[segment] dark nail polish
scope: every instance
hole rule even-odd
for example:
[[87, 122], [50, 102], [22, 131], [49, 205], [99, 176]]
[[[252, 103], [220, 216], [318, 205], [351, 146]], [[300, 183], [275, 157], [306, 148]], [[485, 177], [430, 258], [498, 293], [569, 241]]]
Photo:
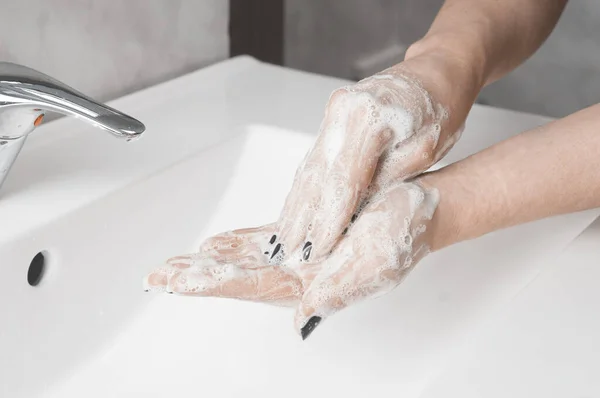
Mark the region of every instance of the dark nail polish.
[[281, 248], [281, 244], [279, 242], [275, 247], [271, 256], [271, 259], [273, 259], [278, 252], [279, 252]]
[[355, 222], [357, 218], [357, 214], [353, 214], [353, 216], [351, 218], [351, 223], [354, 223]]
[[346, 235], [347, 231], [348, 233], [348, 228], [345, 228], [343, 232], [342, 231], [342, 235]]
[[276, 235], [273, 235], [270, 239], [269, 243], [272, 244], [274, 243], [276, 239]]
[[303, 256], [302, 256], [305, 261], [308, 261], [309, 258], [312, 250], [312, 243], [310, 242], [306, 242], [303, 248]]
[[314, 330], [319, 324], [321, 322], [322, 318], [318, 316], [312, 316], [306, 324], [301, 330], [301, 335], [303, 340], [305, 340]]

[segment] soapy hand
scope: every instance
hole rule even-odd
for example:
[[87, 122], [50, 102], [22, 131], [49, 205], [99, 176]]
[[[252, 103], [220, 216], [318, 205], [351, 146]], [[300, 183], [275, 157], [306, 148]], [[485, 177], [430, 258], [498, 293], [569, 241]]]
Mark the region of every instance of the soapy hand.
[[425, 188], [416, 182], [392, 184], [370, 197], [363, 210], [330, 255], [321, 262], [288, 261], [283, 264], [273, 264], [270, 260], [274, 252], [280, 250], [272, 236], [277, 226], [273, 224], [258, 228], [232, 231], [210, 238], [203, 243], [198, 253], [172, 258], [162, 267], [149, 274], [145, 280], [146, 289], [193, 296], [207, 296], [231, 298], [296, 307], [295, 328], [305, 339], [321, 321], [338, 311], [365, 298], [378, 296], [390, 292], [430, 249], [430, 243], [433, 232], [432, 221], [439, 200], [437, 190]]
[[[407, 66], [405, 62], [354, 84], [334, 91], [329, 100], [316, 142], [297, 170], [292, 187], [272, 236], [279, 249], [272, 261], [280, 263], [288, 258], [301, 256], [305, 260], [319, 261], [326, 257], [341, 238], [345, 230], [368, 196], [385, 188], [388, 184], [418, 175], [440, 160], [459, 138], [464, 120], [450, 120], [448, 110], [436, 100], [417, 73]], [[445, 86], [436, 80], [436, 84], [429, 82], [428, 86], [435, 87]]]

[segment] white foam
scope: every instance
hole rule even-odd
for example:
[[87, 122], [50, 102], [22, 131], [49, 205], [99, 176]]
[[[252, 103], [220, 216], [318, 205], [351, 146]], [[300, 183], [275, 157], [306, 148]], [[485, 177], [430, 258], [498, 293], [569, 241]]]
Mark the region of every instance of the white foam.
[[423, 256], [429, 252], [427, 226], [431, 220], [439, 202], [439, 193], [435, 190], [427, 190], [416, 183], [396, 183], [375, 194], [351, 228], [349, 233], [323, 265], [323, 269], [313, 283], [315, 294], [310, 300], [310, 305], [316, 307], [316, 315], [327, 317], [341, 308], [364, 299], [379, 296], [388, 292], [397, 286], [408, 272], [414, 267]]
[[[311, 241], [316, 249], [314, 254], [323, 255], [322, 246], [329, 247], [345, 227], [346, 219], [357, 211], [356, 207], [374, 192], [384, 190], [391, 183], [408, 179], [428, 169], [439, 160], [460, 137], [460, 131], [452, 134], [444, 130], [449, 116], [447, 109], [431, 96], [418, 80], [398, 68], [392, 68], [388, 70], [332, 92], [321, 124], [319, 137], [303, 162], [296, 176], [293, 189], [280, 218], [283, 239], [290, 243], [292, 253], [307, 240]], [[319, 226], [309, 232], [308, 225]]]

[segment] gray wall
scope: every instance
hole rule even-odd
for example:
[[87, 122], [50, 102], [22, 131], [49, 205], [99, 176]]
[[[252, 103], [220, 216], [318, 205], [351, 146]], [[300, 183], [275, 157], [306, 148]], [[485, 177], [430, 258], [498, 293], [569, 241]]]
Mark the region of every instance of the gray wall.
[[556, 28], [550, 37], [538, 52], [527, 62], [504, 79], [491, 86], [482, 93], [482, 98], [493, 104], [558, 117], [564, 116], [590, 105], [600, 102], [600, 2], [596, 0], [571, 0]]
[[[410, 44], [425, 33], [444, 0], [286, 0], [286, 64], [290, 67], [347, 78], [355, 77], [352, 69], [356, 61], [396, 43]], [[527, 62], [504, 79], [484, 90], [479, 100], [496, 106], [559, 117], [600, 101], [600, 2], [596, 0], [571, 0], [556, 29], [540, 51]]]
[[362, 57], [368, 56], [396, 43], [409, 44], [421, 37], [427, 30], [443, 0], [286, 0], [286, 35], [285, 62], [289, 67], [351, 79], [355, 77], [352, 72], [353, 64]]
[[95, 98], [107, 100], [182, 74], [226, 58], [228, 54], [228, 0], [0, 0], [0, 59], [27, 65], [50, 75]]
[[[43, 71], [100, 100], [107, 100], [182, 74], [226, 58], [228, 54], [228, 0], [0, 0], [0, 59], [24, 64]], [[398, 43], [408, 45], [425, 33], [443, 0], [286, 0], [286, 65], [300, 69], [353, 79], [356, 61]], [[555, 31], [540, 51], [524, 65], [503, 80], [484, 90], [480, 101], [498, 106], [559, 117], [600, 101], [600, 3], [596, 0], [572, 0]]]

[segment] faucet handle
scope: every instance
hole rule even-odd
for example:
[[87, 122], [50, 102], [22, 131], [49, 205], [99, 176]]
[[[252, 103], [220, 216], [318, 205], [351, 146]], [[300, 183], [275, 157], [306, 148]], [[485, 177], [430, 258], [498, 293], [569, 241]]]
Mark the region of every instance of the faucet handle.
[[[125, 114], [98, 102], [55, 79], [33, 69], [21, 65], [5, 62], [0, 62], [0, 107], [21, 108], [26, 108], [38, 110], [47, 110], [77, 117], [109, 132], [116, 136], [130, 140], [134, 139], [144, 132], [145, 126], [139, 121]], [[8, 138], [19, 138], [18, 132], [17, 135], [3, 134]], [[3, 130], [0, 134], [5, 133], [11, 133]]]

